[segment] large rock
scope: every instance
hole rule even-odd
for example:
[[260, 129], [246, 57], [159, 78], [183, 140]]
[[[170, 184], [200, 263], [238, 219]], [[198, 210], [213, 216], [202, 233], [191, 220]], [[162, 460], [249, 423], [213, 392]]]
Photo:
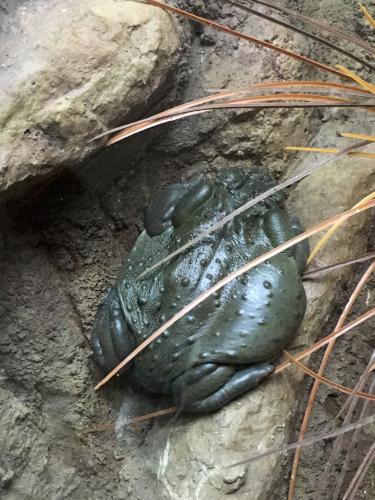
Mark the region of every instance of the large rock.
[[[228, 467], [258, 452], [280, 446], [284, 443], [293, 424], [290, 418], [297, 398], [303, 372], [290, 368], [280, 375], [274, 375], [257, 388], [213, 415], [182, 419], [170, 428], [155, 428], [147, 438], [151, 448], [154, 441], [160, 442], [162, 434], [165, 444], [163, 450], [159, 452], [157, 465], [153, 464], [168, 499], [207, 499], [218, 500], [230, 493], [233, 498], [260, 500], [278, 497], [278, 484], [280, 473], [280, 456], [276, 454], [245, 465]], [[342, 210], [349, 209], [365, 195], [375, 190], [375, 171], [372, 160], [355, 160], [348, 158], [339, 160], [325, 167], [299, 184], [289, 199], [291, 210], [299, 215], [305, 227], [310, 227]], [[298, 336], [290, 350], [296, 352], [313, 343], [327, 320], [337, 297], [335, 293], [348, 274], [347, 270], [339, 272], [335, 271], [305, 284], [308, 300], [308, 308]], [[366, 250], [366, 214], [353, 218], [340, 229], [315, 261], [315, 265], [323, 266], [351, 258]], [[320, 147], [339, 143], [344, 147], [335, 134], [333, 121], [321, 129], [317, 143]], [[298, 171], [315, 161], [313, 156], [307, 156], [298, 165]], [[358, 130], [360, 123], [354, 119], [346, 121], [346, 129]], [[361, 128], [366, 133], [373, 132], [375, 121], [371, 119]], [[318, 240], [318, 236], [312, 239], [312, 244]]]
[[139, 2], [110, 0], [52, 1], [41, 0], [20, 6], [7, 16], [2, 15], [0, 77], [0, 195], [11, 188], [14, 193], [21, 183], [28, 183], [53, 174], [82, 160], [102, 146], [102, 142], [89, 143], [89, 139], [116, 123], [123, 122], [148, 108], [159, 94], [176, 57], [179, 41], [177, 26], [171, 16], [159, 9]]

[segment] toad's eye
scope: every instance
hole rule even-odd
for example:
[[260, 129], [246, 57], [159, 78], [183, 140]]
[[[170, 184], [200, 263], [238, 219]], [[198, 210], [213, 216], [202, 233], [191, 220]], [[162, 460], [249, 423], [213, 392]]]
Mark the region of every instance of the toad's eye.
[[196, 186], [200, 184], [200, 178], [196, 178], [189, 181], [169, 186], [165, 191], [160, 193], [152, 202], [149, 206], [145, 214], [145, 228], [150, 237], [162, 234], [171, 224], [171, 220], [175, 210], [175, 208], [188, 192]]
[[213, 191], [213, 184], [208, 181], [201, 181], [195, 186], [186, 193], [181, 199], [176, 206], [172, 218], [172, 222], [175, 227], [179, 226], [188, 220], [191, 215], [199, 208], [203, 205], [211, 198]]

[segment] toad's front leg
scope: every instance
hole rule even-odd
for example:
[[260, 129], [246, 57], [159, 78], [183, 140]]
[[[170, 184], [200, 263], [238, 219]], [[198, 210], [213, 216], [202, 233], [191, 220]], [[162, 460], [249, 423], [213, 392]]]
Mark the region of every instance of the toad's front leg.
[[118, 295], [113, 287], [99, 306], [91, 338], [91, 345], [95, 361], [106, 371], [110, 371], [122, 361], [135, 347], [133, 342], [131, 333], [123, 313]]

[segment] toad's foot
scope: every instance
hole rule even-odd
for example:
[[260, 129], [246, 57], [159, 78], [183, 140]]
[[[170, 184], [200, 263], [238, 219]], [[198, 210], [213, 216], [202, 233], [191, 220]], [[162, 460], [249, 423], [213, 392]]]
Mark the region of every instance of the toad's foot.
[[233, 365], [218, 365], [210, 363], [198, 366], [181, 375], [173, 384], [173, 394], [175, 403], [184, 411], [188, 412], [203, 413], [215, 411], [249, 390], [258, 384], [272, 372], [274, 368], [270, 363], [259, 363], [240, 369]]

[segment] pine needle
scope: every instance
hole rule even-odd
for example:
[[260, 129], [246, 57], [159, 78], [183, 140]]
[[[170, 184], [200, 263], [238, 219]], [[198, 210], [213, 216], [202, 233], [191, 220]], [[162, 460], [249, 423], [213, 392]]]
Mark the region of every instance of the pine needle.
[[363, 13], [368, 21], [372, 27], [373, 28], [375, 29], [375, 21], [366, 8], [360, 3], [358, 4], [360, 9]]
[[[339, 148], [328, 148], [310, 147], [288, 146], [284, 150], [291, 151], [310, 152], [314, 152], [326, 154], [334, 154], [339, 152]], [[375, 159], [375, 153], [372, 153], [364, 151], [355, 151], [347, 153], [350, 156], [370, 159]], [[364, 137], [363, 135], [360, 137]]]
[[299, 61], [307, 63], [322, 70], [336, 75], [342, 78], [346, 76], [342, 72], [320, 62], [273, 44], [257, 38], [253, 36], [242, 33], [214, 21], [196, 15], [191, 13], [156, 0], [146, 0], [147, 3], [156, 6], [173, 13], [197, 22], [201, 24], [209, 26], [215, 29], [226, 33], [249, 42], [251, 42], [261, 46], [275, 51]]
[[352, 133], [342, 133], [340, 134], [342, 137], [349, 138], [364, 140], [372, 142], [375, 142], [375, 136], [371, 135], [362, 134]]
[[324, 22], [310, 17], [300, 13], [300, 12], [286, 8], [278, 4], [274, 4], [274, 3], [268, 0], [254, 0], [256, 3], [268, 6], [269, 7], [285, 14], [288, 16], [291, 16], [315, 27], [322, 31], [325, 31], [334, 35], [340, 39], [341, 41], [345, 40], [358, 46], [365, 49], [365, 50], [374, 55], [375, 53], [375, 49], [370, 45], [360, 38], [350, 32], [341, 30], [334, 26], [328, 24]]
[[95, 390], [97, 390], [107, 383], [112, 378], [133, 359], [165, 331], [214, 293], [221, 289], [230, 282], [262, 263], [285, 250], [305, 240], [315, 234], [335, 224], [339, 219], [344, 221], [358, 214], [375, 206], [375, 201], [371, 200], [366, 204], [345, 212], [336, 215], [322, 222], [310, 229], [300, 234], [281, 245], [263, 254], [249, 262], [236, 271], [232, 272], [224, 278], [220, 280], [213, 286], [199, 295], [187, 305], [181, 309], [178, 313], [173, 316], [136, 348], [121, 362], [96, 385]]
[[344, 156], [350, 152], [368, 144], [368, 140], [341, 150], [333, 156], [313, 164], [304, 169], [302, 172], [285, 180], [276, 186], [271, 188], [250, 200], [208, 228], [207, 230], [203, 231], [194, 238], [183, 245], [142, 272], [138, 278], [140, 279], [170, 260], [180, 254], [192, 247], [236, 217], [250, 208], [261, 202], [280, 191], [298, 182], [307, 177], [325, 165]]
[[347, 50], [342, 48], [326, 39], [309, 32], [290, 23], [291, 22], [281, 21], [281, 20], [248, 7], [237, 1], [233, 0], [228, 0], [229, 3], [258, 17], [260, 17], [268, 21], [298, 33], [319, 43], [328, 47], [333, 50], [343, 54], [347, 57], [354, 60], [358, 62], [372, 71], [375, 70], [374, 66], [373, 66], [363, 59], [355, 55], [351, 52]]
[[244, 460], [229, 465], [228, 468], [249, 463], [256, 460], [278, 453], [284, 453], [297, 448], [305, 446], [309, 446], [323, 440], [330, 439], [356, 429], [372, 424], [375, 420], [375, 415], [373, 415], [364, 419], [341, 427], [330, 432], [322, 433], [307, 437], [303, 442], [297, 442], [261, 452], [251, 456]]
[[310, 376], [320, 383], [324, 383], [324, 384], [337, 390], [338, 391], [351, 396], [371, 401], [375, 401], [375, 394], [371, 394], [360, 391], [356, 391], [348, 388], [329, 379], [324, 377], [310, 369], [291, 355], [288, 351], [284, 350], [283, 351], [284, 354], [291, 363], [295, 365], [300, 369], [306, 374]]
[[[367, 321], [375, 316], [375, 308], [372, 308], [351, 322], [347, 324], [338, 330], [333, 332], [322, 339], [318, 341], [304, 350], [294, 357], [296, 360], [300, 360], [310, 355], [329, 343], [332, 340], [337, 338], [350, 331], [359, 325]], [[275, 374], [279, 373], [290, 366], [291, 362], [288, 360], [283, 362], [276, 368], [274, 372]]]
[[[337, 221], [327, 232], [317, 243], [311, 252], [309, 256], [307, 262], [308, 266], [317, 254], [327, 243], [331, 239], [333, 235], [342, 225], [344, 221]], [[372, 192], [357, 203], [353, 207], [353, 209], [361, 206], [366, 204], [370, 200], [375, 199], [375, 192]]]
[[[375, 262], [373, 262], [366, 271], [355, 288], [341, 314], [334, 331], [339, 330], [345, 323], [359, 295], [366, 284], [371, 277], [375, 270]], [[319, 389], [321, 381], [316, 378], [310, 393], [303, 420], [299, 435], [299, 440], [302, 441], [307, 431], [308, 424]], [[296, 478], [302, 450], [299, 447], [296, 451], [293, 463], [288, 496], [288, 500], [292, 500], [294, 497]], [[336, 341], [336, 339], [332, 339], [328, 344], [319, 368], [318, 376], [322, 376], [327, 366]], [[356, 396], [359, 391], [354, 391], [354, 396]]]
[[368, 260], [375, 259], [375, 252], [371, 252], [366, 254], [347, 260], [319, 268], [315, 268], [305, 272], [302, 278], [305, 279], [313, 279], [321, 274], [335, 270], [351, 265], [364, 262]]
[[[147, 414], [135, 417], [131, 419], [126, 420], [120, 423], [123, 426], [134, 425], [134, 424], [166, 415], [174, 413], [177, 411], [177, 407], [172, 407], [160, 410]], [[90, 433], [108, 430], [111, 430], [115, 428], [118, 422], [113, 422], [111, 423], [103, 424], [95, 427], [85, 432]]]
[[363, 79], [358, 75], [352, 71], [345, 67], [341, 65], [336, 65], [337, 68], [344, 74], [350, 78], [361, 86], [365, 89], [374, 94], [375, 92], [375, 85], [372, 84]]

